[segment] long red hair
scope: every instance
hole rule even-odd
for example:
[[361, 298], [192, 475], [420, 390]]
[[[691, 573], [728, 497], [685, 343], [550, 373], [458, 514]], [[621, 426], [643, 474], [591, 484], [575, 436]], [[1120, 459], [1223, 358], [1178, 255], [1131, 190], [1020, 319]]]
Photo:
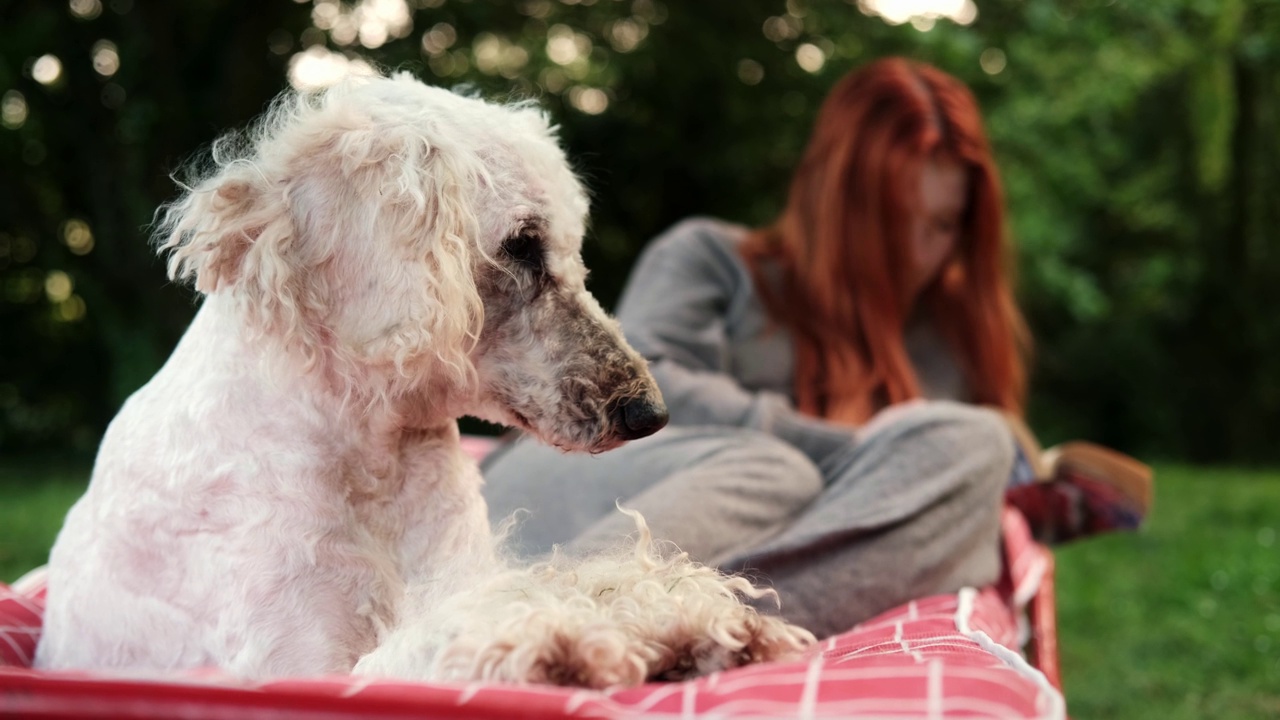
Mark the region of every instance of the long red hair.
[[[791, 182], [787, 205], [773, 224], [752, 233], [741, 248], [773, 321], [791, 332], [796, 347], [795, 400], [804, 413], [857, 425], [882, 407], [920, 396], [919, 384], [905, 348], [904, 329], [919, 303], [961, 363], [972, 402], [994, 405], [1021, 415], [1026, 384], [1025, 357], [1031, 342], [1011, 289], [1011, 250], [1007, 247], [1000, 182], [976, 101], [964, 83], [931, 66], [895, 57], [869, 64], [843, 78], [826, 97], [805, 152]], [[910, 235], [913, 221], [922, 211], [918, 184], [922, 167], [932, 156], [957, 159], [968, 172], [968, 197], [956, 246], [935, 280], [916, 296], [912, 290]], [[781, 268], [781, 283], [766, 271], [765, 267]]]

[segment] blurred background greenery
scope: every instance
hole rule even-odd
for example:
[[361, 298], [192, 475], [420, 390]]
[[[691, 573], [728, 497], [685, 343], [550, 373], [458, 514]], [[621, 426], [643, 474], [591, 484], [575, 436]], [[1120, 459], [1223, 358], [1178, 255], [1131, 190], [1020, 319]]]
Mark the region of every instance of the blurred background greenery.
[[1280, 597], [1275, 532], [1280, 525], [1280, 473], [1203, 469], [1280, 463], [1280, 0], [257, 0], [0, 0], [0, 456], [0, 581], [42, 560], [67, 505], [83, 487], [87, 461], [113, 411], [162, 363], [196, 307], [190, 293], [167, 283], [147, 241], [153, 209], [176, 192], [169, 175], [223, 131], [244, 125], [291, 83], [305, 87], [374, 66], [407, 70], [434, 84], [468, 84], [490, 98], [534, 98], [552, 114], [575, 164], [593, 191], [593, 222], [586, 252], [594, 292], [610, 306], [642, 244], [671, 223], [694, 213], [759, 224], [774, 216], [823, 93], [847, 69], [885, 54], [904, 54], [934, 63], [971, 84], [983, 107], [1003, 175], [1019, 257], [1020, 295], [1037, 339], [1030, 420], [1047, 442], [1081, 436], [1162, 462], [1157, 516], [1146, 535], [1108, 539], [1061, 551], [1063, 640], [1070, 705], [1078, 717], [1280, 717]]
[[[367, 61], [449, 86], [468, 83], [492, 98], [536, 98], [553, 114], [574, 161], [594, 192], [594, 223], [587, 253], [596, 294], [611, 304], [640, 246], [678, 218], [701, 212], [755, 224], [773, 217], [823, 92], [845, 71], [877, 56], [898, 52], [932, 62], [970, 83], [983, 106], [1004, 178], [1020, 257], [1021, 295], [1038, 341], [1032, 423], [1046, 438], [1087, 437], [1149, 457], [1237, 463], [1280, 460], [1280, 245], [1280, 3], [1275, 0], [981, 0], [750, 0], [660, 3], [655, 0], [373, 0], [136, 2], [132, 0], [4, 1], [0, 3], [0, 156], [5, 188], [0, 197], [0, 449], [91, 448], [117, 406], [159, 366], [195, 308], [189, 293], [167, 284], [144, 229], [158, 204], [176, 194], [168, 175], [220, 133], [248, 122], [289, 82], [315, 83]], [[949, 7], [956, 18], [920, 16], [895, 26], [912, 7]]]

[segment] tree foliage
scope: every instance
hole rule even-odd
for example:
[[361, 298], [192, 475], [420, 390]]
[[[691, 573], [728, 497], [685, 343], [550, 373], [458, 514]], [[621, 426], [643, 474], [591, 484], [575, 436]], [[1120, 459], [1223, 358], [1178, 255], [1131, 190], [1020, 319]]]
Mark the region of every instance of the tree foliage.
[[[765, 223], [776, 211], [825, 89], [849, 68], [884, 54], [904, 54], [931, 62], [969, 82], [983, 105], [1005, 183], [1019, 257], [1020, 293], [1037, 337], [1032, 420], [1050, 438], [1089, 437], [1137, 452], [1206, 460], [1276, 460], [1280, 450], [1270, 437], [1280, 416], [1280, 251], [1280, 1], [1263, 0], [977, 0], [978, 16], [969, 26], [943, 19], [893, 26], [842, 0], [737, 0], [727, 3], [644, 0], [414, 0], [407, 16], [359, 34], [359, 19], [396, 1], [188, 0], [178, 3], [90, 0], [13, 2], [0, 2], [0, 168], [0, 448], [91, 447], [117, 406], [158, 368], [195, 308], [188, 292], [168, 285], [146, 239], [152, 212], [176, 191], [169, 175], [223, 131], [245, 124], [286, 86], [291, 57], [357, 57], [447, 86], [468, 84], [490, 98], [534, 98], [547, 108], [595, 198], [588, 258], [595, 293], [611, 304], [645, 241], [684, 215], [712, 214], [747, 223]], [[61, 63], [56, 80], [48, 80], [49, 56]]]

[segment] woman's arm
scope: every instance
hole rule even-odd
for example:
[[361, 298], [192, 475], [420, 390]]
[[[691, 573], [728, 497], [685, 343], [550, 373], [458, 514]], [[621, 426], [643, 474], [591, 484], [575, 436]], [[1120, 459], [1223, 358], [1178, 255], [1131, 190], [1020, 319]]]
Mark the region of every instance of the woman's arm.
[[785, 396], [776, 392], [746, 390], [729, 371], [729, 351], [724, 322], [734, 298], [753, 291], [731, 244], [716, 237], [728, 229], [711, 221], [691, 220], [678, 225], [647, 247], [634, 269], [617, 311], [628, 341], [651, 362], [651, 369], [662, 391], [674, 425], [726, 425], [748, 427], [771, 433], [797, 447], [817, 463], [852, 440], [853, 430], [800, 414]]

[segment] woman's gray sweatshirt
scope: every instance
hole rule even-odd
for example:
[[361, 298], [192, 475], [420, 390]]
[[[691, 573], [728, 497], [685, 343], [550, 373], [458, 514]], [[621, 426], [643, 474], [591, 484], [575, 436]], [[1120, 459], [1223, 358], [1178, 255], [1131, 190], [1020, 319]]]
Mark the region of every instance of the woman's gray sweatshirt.
[[[800, 413], [793, 405], [794, 349], [788, 332], [771, 323], [748, 268], [737, 249], [748, 231], [744, 228], [703, 217], [681, 222], [648, 245], [635, 266], [616, 311], [628, 341], [648, 360], [668, 406], [673, 425], [727, 425], [754, 428], [780, 437], [818, 462], [853, 439], [854, 429]], [[924, 396], [930, 399], [967, 400], [964, 378], [948, 347], [926, 322], [913, 322], [904, 340]]]

